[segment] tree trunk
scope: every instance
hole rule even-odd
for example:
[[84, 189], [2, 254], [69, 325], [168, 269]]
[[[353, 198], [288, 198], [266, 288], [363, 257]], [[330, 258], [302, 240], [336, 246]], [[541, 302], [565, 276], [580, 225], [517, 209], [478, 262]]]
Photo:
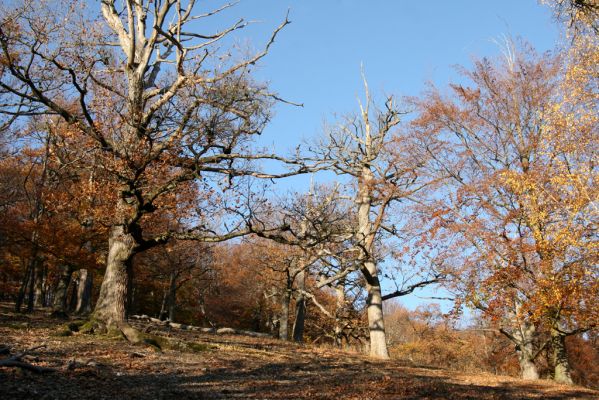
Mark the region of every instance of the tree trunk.
[[[371, 220], [371, 211], [373, 199], [373, 184], [374, 176], [369, 165], [363, 164], [359, 185], [357, 204], [358, 202], [358, 236], [359, 244], [362, 253], [361, 257], [362, 265], [361, 270], [366, 280], [366, 287], [368, 295], [367, 302], [367, 309], [370, 340], [370, 356], [376, 358], [385, 359], [389, 359], [386, 340], [384, 322], [382, 294], [378, 274], [378, 269], [372, 254], [374, 246], [375, 234], [373, 224]], [[367, 132], [366, 145], [367, 149], [371, 149], [372, 143], [369, 135]]]
[[35, 301], [36, 281], [38, 278], [39, 264], [41, 261], [39, 256], [35, 255], [34, 256], [31, 261], [30, 275], [28, 285], [27, 312], [32, 312], [35, 307]]
[[77, 307], [77, 295], [79, 287], [79, 271], [75, 272], [75, 273], [70, 286], [70, 292], [67, 296], [67, 309], [69, 313], [74, 313]]
[[572, 385], [573, 383], [571, 376], [565, 341], [566, 335], [562, 333], [559, 326], [551, 328], [552, 363], [554, 371], [553, 372], [553, 380], [559, 383]]
[[128, 267], [134, 254], [137, 244], [131, 233], [126, 232], [124, 226], [118, 225], [111, 228], [109, 239], [108, 253], [106, 271], [102, 283], [98, 300], [92, 318], [104, 324], [106, 328], [116, 327], [126, 320], [126, 306], [128, 295]]
[[75, 313], [81, 315], [86, 315], [90, 313], [92, 308], [91, 305], [91, 297], [93, 286], [93, 273], [85, 269], [80, 269], [78, 272], [79, 277], [78, 282], [76, 296], [76, 302]]
[[35, 276], [34, 283], [34, 292], [33, 296], [34, 300], [34, 308], [40, 308], [45, 306], [44, 295], [44, 277], [45, 279], [44, 263], [42, 258], [38, 256], [35, 262], [35, 268], [34, 272]]
[[345, 279], [342, 279], [337, 282], [335, 286], [336, 300], [335, 321], [335, 325], [334, 329], [335, 333], [335, 343], [337, 347], [341, 348], [343, 345], [343, 330], [342, 321], [345, 310], [346, 295], [345, 290]]
[[281, 310], [279, 330], [279, 339], [287, 341], [289, 338], [289, 332], [288, 328], [289, 322], [289, 307], [291, 299], [291, 289], [287, 288], [281, 298]]
[[133, 264], [132, 260], [133, 254], [126, 263], [127, 283], [127, 292], [125, 310], [125, 318], [128, 319], [130, 315], [132, 315], [134, 311], [135, 292], [134, 277]]
[[536, 366], [534, 362], [531, 358], [531, 354], [526, 351], [518, 351], [518, 359], [520, 367], [521, 375], [523, 379], [531, 380], [535, 380], [539, 379], [539, 374]]
[[168, 289], [166, 289], [163, 296], [163, 300], [161, 305], [161, 309], [159, 315], [159, 319], [163, 321], [168, 318], [170, 321], [174, 321], [174, 319], [176, 308], [176, 303], [177, 281], [178, 273], [176, 269], [175, 269], [170, 272], [169, 277], [169, 284]]
[[303, 342], [303, 337], [305, 321], [306, 310], [305, 297], [302, 293], [305, 289], [305, 282], [306, 274], [303, 268], [298, 274], [296, 278], [298, 283], [297, 282], [297, 286], [299, 290], [298, 295], [296, 299], [296, 314], [293, 327], [293, 340], [300, 343]]
[[167, 306], [168, 296], [168, 290], [164, 290], [163, 295], [163, 299], [161, 304], [161, 308], [158, 316], [159, 320], [164, 321], [167, 319], [167, 310], [168, 304]]
[[529, 380], [535, 380], [539, 379], [539, 375], [538, 370], [534, 362], [535, 352], [534, 340], [536, 331], [534, 324], [526, 323], [525, 322], [520, 324], [514, 332], [511, 338], [516, 343], [516, 351], [520, 367], [521, 378]]
[[25, 299], [30, 282], [32, 278], [33, 262], [28, 262], [26, 272], [23, 279], [22, 284], [19, 290], [16, 301], [15, 306], [15, 311], [20, 314], [21, 308]]
[[73, 272], [73, 268], [69, 265], [59, 265], [60, 274], [59, 279], [56, 287], [54, 292], [53, 307], [53, 313], [57, 315], [65, 315], [67, 310], [67, 299], [68, 289], [72, 276]]
[[168, 317], [170, 321], [174, 321], [176, 306], [177, 276], [177, 272], [173, 271], [170, 278], [168, 298]]
[[374, 282], [367, 285], [367, 290], [368, 294], [367, 301], [367, 309], [369, 329], [370, 339], [370, 356], [382, 359], [389, 359], [389, 355], [387, 347], [384, 322], [383, 305], [381, 289], [378, 277], [378, 273], [375, 262], [367, 262], [365, 265], [371, 275]]
[[39, 308], [44, 306], [44, 262], [43, 258], [39, 256], [35, 256], [33, 263], [33, 295], [33, 307], [31, 311], [35, 308]]

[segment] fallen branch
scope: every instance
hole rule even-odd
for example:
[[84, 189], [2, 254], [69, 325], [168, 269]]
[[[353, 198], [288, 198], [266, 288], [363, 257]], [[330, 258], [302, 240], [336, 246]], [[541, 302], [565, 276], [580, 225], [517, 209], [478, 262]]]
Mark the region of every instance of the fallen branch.
[[56, 370], [55, 369], [44, 367], [36, 366], [32, 364], [20, 361], [15, 360], [12, 358], [8, 358], [10, 359], [0, 360], [0, 367], [15, 367], [23, 369], [32, 371], [36, 373], [40, 373], [53, 372]]
[[198, 331], [204, 333], [211, 333], [220, 335], [229, 334], [233, 334], [253, 337], [268, 338], [272, 338], [272, 334], [236, 329], [223, 327], [218, 329], [201, 327], [171, 322], [167, 320], [165, 321], [145, 315], [133, 315], [129, 318], [137, 320], [143, 320], [162, 326], [176, 329], [194, 331]]
[[[0, 367], [14, 367], [23, 369], [31, 371], [37, 373], [41, 373], [54, 372], [56, 369], [38, 366], [22, 361], [22, 358], [29, 354], [31, 352], [38, 349], [47, 347], [44, 345], [40, 345], [24, 351], [24, 352], [16, 354], [6, 359], [0, 360]], [[8, 348], [3, 348], [2, 354], [10, 354], [9, 350], [7, 351]]]

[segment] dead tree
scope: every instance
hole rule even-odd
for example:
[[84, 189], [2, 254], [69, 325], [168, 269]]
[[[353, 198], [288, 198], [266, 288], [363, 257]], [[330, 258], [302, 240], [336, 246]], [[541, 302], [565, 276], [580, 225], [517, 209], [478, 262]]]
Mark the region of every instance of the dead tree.
[[400, 122], [401, 114], [392, 97], [387, 97], [382, 110], [374, 109], [366, 81], [364, 78], [366, 100], [364, 104], [360, 103], [360, 114], [346, 117], [342, 123], [328, 131], [316, 150], [317, 157], [328, 162], [332, 171], [350, 178], [353, 190], [349, 194], [353, 199], [356, 209], [351, 231], [356, 263], [352, 265], [345, 275], [357, 268], [362, 274], [366, 282], [368, 319], [370, 338], [370, 356], [378, 358], [389, 358], [385, 334], [383, 307], [384, 300], [409, 293], [416, 288], [437, 281], [438, 276], [415, 283], [411, 283], [393, 293], [383, 295], [381, 288], [379, 263], [380, 255], [378, 242], [385, 231], [393, 232], [394, 228], [386, 225], [390, 219], [389, 210], [394, 203], [410, 199], [430, 184], [430, 180], [422, 171], [426, 162], [416, 150], [409, 138], [399, 135], [393, 130]]

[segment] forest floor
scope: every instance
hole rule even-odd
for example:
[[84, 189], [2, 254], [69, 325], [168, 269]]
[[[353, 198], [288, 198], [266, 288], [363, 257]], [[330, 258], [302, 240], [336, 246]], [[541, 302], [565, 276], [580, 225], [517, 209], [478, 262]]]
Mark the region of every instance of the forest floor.
[[478, 399], [599, 399], [599, 392], [577, 387], [560, 386], [546, 381], [533, 382], [486, 374], [469, 374], [448, 370], [411, 366], [395, 361], [375, 361], [364, 356], [335, 350], [297, 345], [269, 339], [229, 335], [217, 335], [185, 331], [161, 331], [165, 335], [196, 344], [191, 351], [184, 352], [172, 350], [157, 351], [150, 347], [132, 344], [120, 339], [76, 333], [70, 336], [63, 336], [65, 321], [51, 318], [42, 312], [26, 315], [13, 313], [10, 304], [0, 304], [0, 344], [9, 347], [12, 355], [41, 345], [22, 360], [40, 367], [52, 368], [51, 372], [37, 373], [17, 368], [0, 367], [0, 399], [178, 399]]

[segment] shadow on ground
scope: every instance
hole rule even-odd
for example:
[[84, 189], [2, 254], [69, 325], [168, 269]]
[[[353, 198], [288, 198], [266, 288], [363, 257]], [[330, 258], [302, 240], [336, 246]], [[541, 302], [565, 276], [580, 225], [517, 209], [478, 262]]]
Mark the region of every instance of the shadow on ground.
[[47, 346], [33, 354], [32, 362], [57, 369], [52, 373], [40, 375], [17, 369], [0, 368], [0, 399], [145, 399], [415, 399], [534, 399], [555, 400], [578, 399], [599, 399], [599, 393], [581, 388], [560, 386], [545, 382], [539, 383], [489, 375], [471, 375], [440, 369], [410, 367], [393, 361], [376, 362], [361, 356], [331, 350], [315, 349], [275, 341], [232, 336], [220, 337], [204, 334], [176, 333], [186, 340], [211, 344], [211, 349], [197, 353], [183, 353], [176, 351], [154, 352], [147, 348], [131, 345], [125, 342], [87, 335], [76, 335], [69, 337], [58, 337], [54, 334], [63, 322], [41, 317], [12, 317], [10, 313], [0, 313], [0, 344], [6, 344], [15, 349], [27, 349], [43, 343]]
[[276, 362], [253, 366], [250, 360], [233, 361], [210, 368], [210, 362], [188, 362], [181, 366], [169, 360], [165, 362], [157, 361], [147, 365], [148, 372], [105, 366], [101, 367], [87, 367], [74, 371], [60, 371], [45, 375], [35, 375], [13, 370], [0, 372], [1, 390], [14, 399], [224, 399], [238, 398], [275, 399], [539, 399], [554, 400], [579, 399], [596, 399], [596, 393], [574, 389], [553, 391], [544, 384], [536, 384], [505, 382], [494, 386], [456, 382], [451, 376], [436, 376], [424, 369], [414, 369], [394, 366], [390, 363], [377, 364], [333, 362]]

